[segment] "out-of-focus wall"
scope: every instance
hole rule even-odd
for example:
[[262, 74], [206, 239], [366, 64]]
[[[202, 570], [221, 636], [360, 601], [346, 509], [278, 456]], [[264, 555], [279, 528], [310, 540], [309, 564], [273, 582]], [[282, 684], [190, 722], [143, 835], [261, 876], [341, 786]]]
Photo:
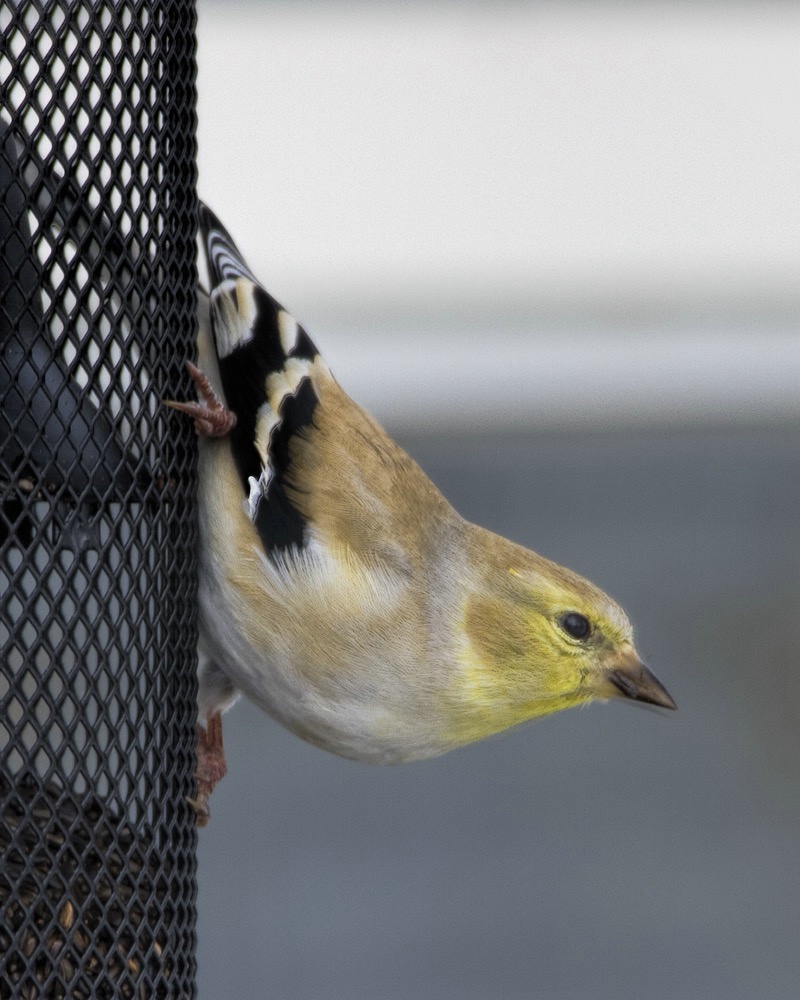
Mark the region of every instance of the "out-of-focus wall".
[[225, 219], [256, 272], [315, 335], [347, 389], [392, 422], [478, 418], [498, 399], [497, 420], [580, 423], [603, 420], [783, 419], [800, 411], [790, 370], [797, 370], [800, 305], [800, 198], [798, 192], [800, 7], [789, 3], [693, 4], [580, 2], [528, 4], [235, 3], [200, 0], [200, 192]]

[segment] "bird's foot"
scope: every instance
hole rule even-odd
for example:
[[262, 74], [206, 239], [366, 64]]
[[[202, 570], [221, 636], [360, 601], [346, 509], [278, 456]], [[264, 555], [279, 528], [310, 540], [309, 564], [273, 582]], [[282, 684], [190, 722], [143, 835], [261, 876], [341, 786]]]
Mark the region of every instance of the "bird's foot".
[[198, 724], [197, 729], [197, 768], [195, 774], [197, 786], [196, 798], [187, 800], [197, 814], [197, 827], [204, 827], [210, 819], [209, 798], [215, 787], [228, 771], [223, 746], [222, 719], [220, 713], [216, 712], [207, 716], [207, 724], [205, 728]]
[[194, 419], [195, 430], [198, 436], [211, 437], [223, 437], [230, 433], [237, 421], [236, 415], [225, 406], [219, 398], [207, 376], [191, 362], [187, 360], [187, 369], [196, 386], [201, 399], [197, 402], [181, 402], [170, 400], [165, 400], [166, 405], [185, 413]]

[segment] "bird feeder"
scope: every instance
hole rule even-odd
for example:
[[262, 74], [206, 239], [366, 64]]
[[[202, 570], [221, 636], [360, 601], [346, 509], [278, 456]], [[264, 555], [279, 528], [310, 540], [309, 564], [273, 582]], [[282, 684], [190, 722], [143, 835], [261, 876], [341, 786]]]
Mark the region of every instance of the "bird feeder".
[[193, 792], [196, 613], [195, 451], [189, 424], [161, 404], [184, 391], [184, 360], [193, 356], [196, 327], [195, 11], [192, 1], [0, 2], [0, 786], [0, 998], [190, 998], [195, 992], [196, 833], [187, 798]]

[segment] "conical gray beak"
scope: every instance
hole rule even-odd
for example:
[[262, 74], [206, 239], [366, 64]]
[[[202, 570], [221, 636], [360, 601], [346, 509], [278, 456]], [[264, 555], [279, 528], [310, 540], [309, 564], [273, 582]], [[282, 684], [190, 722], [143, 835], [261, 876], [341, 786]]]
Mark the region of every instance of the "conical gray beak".
[[616, 666], [608, 672], [608, 678], [624, 697], [637, 701], [675, 710], [678, 706], [661, 683], [649, 669], [634, 655], [622, 663], [618, 662]]

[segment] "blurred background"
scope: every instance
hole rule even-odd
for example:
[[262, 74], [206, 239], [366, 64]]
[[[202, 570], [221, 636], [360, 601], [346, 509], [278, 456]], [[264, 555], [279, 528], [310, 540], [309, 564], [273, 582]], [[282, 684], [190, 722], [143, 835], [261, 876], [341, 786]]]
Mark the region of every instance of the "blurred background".
[[257, 275], [309, 330], [344, 387], [396, 435], [463, 514], [582, 572], [619, 598], [636, 624], [640, 649], [680, 706], [669, 716], [616, 703], [558, 715], [431, 762], [384, 770], [339, 760], [301, 742], [242, 703], [225, 720], [230, 773], [214, 795], [212, 823], [200, 836], [200, 998], [308, 1000], [606, 1000], [797, 997], [800, 993], [800, 771], [796, 617], [800, 601], [800, 194], [800, 73], [800, 7], [787, 3], [255, 3], [199, 0], [200, 195], [221, 215]]

